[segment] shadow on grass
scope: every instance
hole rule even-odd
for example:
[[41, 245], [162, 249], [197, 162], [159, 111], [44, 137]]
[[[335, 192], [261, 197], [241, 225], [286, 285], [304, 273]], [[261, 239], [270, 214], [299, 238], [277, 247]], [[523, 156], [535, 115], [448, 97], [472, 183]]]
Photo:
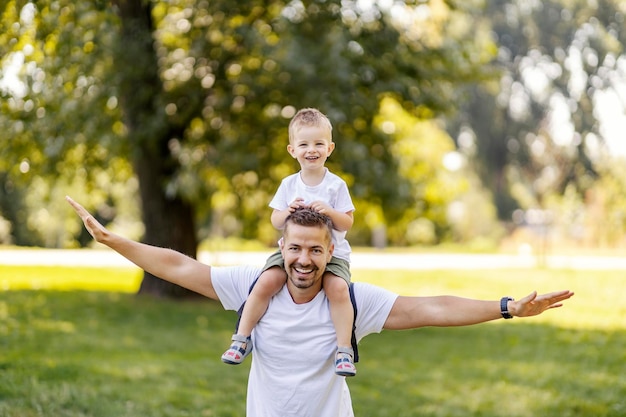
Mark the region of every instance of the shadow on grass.
[[[129, 294], [73, 292], [0, 292], [0, 416], [95, 416], [99, 417], [162, 416], [244, 416], [248, 363], [235, 367], [222, 364], [219, 356], [228, 344], [236, 318], [234, 312], [224, 312], [217, 302], [180, 302], [139, 298]], [[533, 323], [531, 319], [495, 322], [467, 328], [439, 329], [432, 328], [398, 332], [388, 331], [365, 338], [360, 345], [361, 357], [358, 376], [349, 380], [356, 416], [438, 416], [535, 417], [558, 416], [597, 417], [626, 415], [626, 331], [573, 330]]]

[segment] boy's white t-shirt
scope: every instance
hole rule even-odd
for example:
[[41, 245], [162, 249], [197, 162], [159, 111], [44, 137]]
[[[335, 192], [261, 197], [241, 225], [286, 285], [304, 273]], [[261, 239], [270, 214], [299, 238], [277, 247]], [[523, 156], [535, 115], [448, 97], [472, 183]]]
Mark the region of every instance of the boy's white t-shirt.
[[[343, 179], [332, 173], [326, 167], [326, 173], [323, 180], [319, 185], [312, 187], [307, 185], [303, 182], [299, 173], [293, 174], [283, 179], [277, 191], [269, 205], [272, 209], [281, 210], [286, 209], [296, 198], [300, 197], [304, 199], [304, 203], [308, 204], [314, 201], [324, 201], [336, 210], [345, 213], [355, 210], [347, 185]], [[346, 239], [346, 232], [333, 229], [333, 242], [335, 246], [333, 255], [339, 258], [350, 262], [351, 247]]]
[[[337, 376], [334, 372], [334, 358], [336, 350], [336, 335], [329, 311], [328, 300], [323, 290], [310, 302], [303, 304], [294, 303], [285, 285], [270, 301], [267, 311], [255, 328], [252, 335], [253, 349], [247, 396], [247, 417], [353, 417], [350, 393], [344, 377]], [[357, 341], [368, 334], [380, 332], [398, 295], [386, 290], [366, 283], [354, 283], [354, 290], [358, 311], [356, 323]], [[262, 271], [257, 267], [213, 267], [211, 271], [212, 283], [223, 306], [228, 310], [238, 310], [248, 295], [250, 285]]]

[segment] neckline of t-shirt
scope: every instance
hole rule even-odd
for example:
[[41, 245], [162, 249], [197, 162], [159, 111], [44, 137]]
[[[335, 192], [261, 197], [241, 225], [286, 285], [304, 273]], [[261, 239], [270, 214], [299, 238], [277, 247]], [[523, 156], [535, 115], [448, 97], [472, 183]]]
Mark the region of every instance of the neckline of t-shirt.
[[298, 174], [298, 179], [301, 184], [307, 188], [312, 189], [318, 188], [319, 187], [323, 184], [325, 179], [328, 174], [329, 171], [327, 167], [324, 168], [325, 171], [321, 181], [319, 184], [313, 186], [306, 184], [302, 178], [302, 169]]
[[317, 301], [317, 298], [324, 297], [323, 291], [321, 288], [320, 290], [311, 300], [305, 303], [296, 303], [289, 292], [289, 290], [285, 284], [283, 291], [287, 293], [284, 295], [288, 298], [295, 308], [303, 310], [304, 309], [313, 304]]

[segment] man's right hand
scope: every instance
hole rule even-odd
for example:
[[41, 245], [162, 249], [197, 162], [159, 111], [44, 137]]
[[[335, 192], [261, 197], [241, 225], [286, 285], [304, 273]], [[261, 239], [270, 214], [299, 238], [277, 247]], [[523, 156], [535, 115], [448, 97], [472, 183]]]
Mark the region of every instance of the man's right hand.
[[73, 208], [82, 220], [87, 230], [96, 241], [103, 244], [111, 233], [99, 222], [81, 205], [68, 196], [65, 196], [66, 200]]

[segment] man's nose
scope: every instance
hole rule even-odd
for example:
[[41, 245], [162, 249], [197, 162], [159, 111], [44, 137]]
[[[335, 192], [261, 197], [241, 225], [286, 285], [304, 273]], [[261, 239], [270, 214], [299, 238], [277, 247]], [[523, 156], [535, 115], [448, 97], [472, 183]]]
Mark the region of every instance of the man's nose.
[[309, 265], [311, 260], [310, 254], [309, 251], [303, 250], [302, 250], [298, 258], [298, 262], [303, 265]]

